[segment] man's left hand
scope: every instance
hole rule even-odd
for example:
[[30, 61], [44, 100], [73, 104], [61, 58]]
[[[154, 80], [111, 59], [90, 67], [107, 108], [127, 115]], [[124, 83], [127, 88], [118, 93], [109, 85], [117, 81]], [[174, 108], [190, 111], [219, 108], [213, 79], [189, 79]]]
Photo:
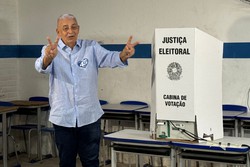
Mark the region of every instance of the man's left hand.
[[120, 57], [123, 62], [124, 62], [129, 58], [133, 56], [135, 52], [135, 46], [139, 44], [139, 42], [131, 43], [133, 37], [131, 36], [130, 36], [126, 44], [126, 45], [123, 50], [120, 54]]

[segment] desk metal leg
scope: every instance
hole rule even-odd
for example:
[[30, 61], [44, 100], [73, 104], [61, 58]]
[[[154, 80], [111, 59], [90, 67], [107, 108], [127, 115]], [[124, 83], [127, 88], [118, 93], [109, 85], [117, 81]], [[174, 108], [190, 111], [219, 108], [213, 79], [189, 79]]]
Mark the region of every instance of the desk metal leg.
[[186, 160], [183, 160], [180, 156], [179, 161], [179, 167], [183, 167], [183, 165], [185, 161]]
[[238, 121], [239, 120], [235, 119], [235, 137], [238, 137]]
[[176, 150], [172, 148], [171, 147], [170, 160], [170, 166], [172, 167], [176, 167], [177, 165], [176, 164], [177, 162], [176, 157], [177, 159], [176, 154]]
[[138, 116], [135, 112], [135, 129], [138, 130]]
[[139, 124], [140, 130], [145, 130], [143, 128], [142, 117], [143, 116], [139, 115]]
[[37, 133], [38, 137], [38, 142], [37, 145], [38, 143], [37, 150], [38, 157], [41, 161], [42, 160], [41, 145], [41, 110], [40, 106], [37, 110], [37, 118], [38, 116], [37, 121], [37, 131], [38, 135]]
[[250, 158], [250, 153], [248, 152], [247, 156], [247, 160], [246, 167], [250, 167], [250, 160], [249, 156]]
[[117, 161], [116, 152], [113, 148], [112, 146], [111, 149], [111, 167], [116, 167]]
[[241, 121], [237, 124], [240, 124], [240, 137], [244, 137], [244, 130], [243, 123], [245, 122]]
[[9, 166], [7, 164], [7, 153], [8, 155], [7, 150], [7, 122], [6, 113], [3, 113], [2, 116], [2, 123], [3, 139], [2, 138], [3, 142], [2, 140], [3, 146], [3, 166], [5, 167]]

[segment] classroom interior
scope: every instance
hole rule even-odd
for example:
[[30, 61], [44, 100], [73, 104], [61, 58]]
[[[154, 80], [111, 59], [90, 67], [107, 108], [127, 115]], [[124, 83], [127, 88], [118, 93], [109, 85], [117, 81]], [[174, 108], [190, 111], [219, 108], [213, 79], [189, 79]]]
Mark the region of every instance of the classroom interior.
[[[110, 103], [120, 103], [121, 101], [132, 100], [141, 101], [150, 105], [152, 100], [151, 95], [152, 65], [152, 49], [154, 34], [156, 28], [197, 28], [207, 33], [223, 42], [222, 78], [222, 104], [234, 104], [249, 107], [250, 81], [249, 73], [250, 69], [250, 45], [249, 41], [250, 37], [250, 3], [246, 0], [185, 0], [177, 0], [173, 1], [167, 0], [138, 0], [134, 1], [112, 0], [104, 1], [94, 0], [88, 1], [76, 0], [72, 1], [66, 0], [0, 0], [0, 94], [0, 101], [27, 100], [33, 96], [42, 96], [47, 97], [49, 89], [49, 76], [38, 73], [34, 67], [34, 62], [40, 55], [42, 46], [47, 44], [46, 36], [50, 36], [52, 40], [56, 38], [56, 21], [59, 15], [66, 13], [71, 13], [75, 15], [80, 26], [79, 38], [96, 40], [105, 47], [115, 50], [119, 50], [126, 43], [129, 36], [133, 34], [133, 41], [139, 41], [135, 56], [128, 60], [128, 67], [111, 69], [105, 68], [99, 69], [98, 87], [99, 98], [107, 101]], [[51, 143], [48, 138], [44, 139], [45, 145], [42, 149], [43, 154], [52, 153]], [[125, 154], [125, 158], [119, 157], [123, 162], [121, 164], [129, 166], [129, 156]], [[43, 163], [38, 163], [30, 164], [25, 156], [23, 159], [24, 163], [32, 166], [39, 165], [43, 166]], [[22, 141], [18, 146], [19, 151], [23, 152], [25, 147]], [[31, 147], [32, 153], [36, 152], [37, 147]], [[160, 160], [155, 158], [156, 164], [160, 166]], [[131, 123], [127, 123], [125, 128], [131, 128]], [[23, 140], [21, 136], [17, 136], [16, 140]], [[250, 138], [250, 133], [246, 132], [245, 136]], [[13, 156], [10, 161], [16, 161]], [[225, 135], [231, 135], [227, 131]], [[13, 148], [10, 148], [10, 152], [13, 152]], [[135, 159], [132, 160], [134, 166]], [[51, 163], [56, 166], [54, 161]], [[0, 166], [3, 165], [1, 160]], [[14, 121], [22, 121], [17, 119]], [[55, 159], [56, 163], [59, 159]], [[115, 129], [118, 128], [115, 124]]]

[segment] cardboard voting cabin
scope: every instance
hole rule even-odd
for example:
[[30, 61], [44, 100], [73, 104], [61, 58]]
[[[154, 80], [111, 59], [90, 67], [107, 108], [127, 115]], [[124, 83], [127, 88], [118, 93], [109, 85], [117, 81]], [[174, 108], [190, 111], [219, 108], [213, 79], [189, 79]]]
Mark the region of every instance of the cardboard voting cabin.
[[222, 64], [223, 42], [208, 34], [196, 28], [164, 28], [160, 29], [155, 29], [152, 61], [153, 65], [152, 80], [152, 89], [151, 118], [150, 129], [152, 137], [157, 138], [163, 138], [183, 140], [196, 140], [200, 138], [208, 140], [218, 139], [223, 137], [222, 104]]

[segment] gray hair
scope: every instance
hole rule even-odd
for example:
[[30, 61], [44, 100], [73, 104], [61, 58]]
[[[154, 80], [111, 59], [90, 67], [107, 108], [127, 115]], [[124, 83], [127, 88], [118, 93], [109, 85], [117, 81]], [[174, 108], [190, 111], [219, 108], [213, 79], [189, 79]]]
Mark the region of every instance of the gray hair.
[[65, 19], [66, 18], [70, 19], [74, 19], [76, 22], [77, 24], [77, 20], [76, 17], [72, 14], [63, 14], [59, 16], [57, 20], [57, 26], [59, 22], [59, 21]]

